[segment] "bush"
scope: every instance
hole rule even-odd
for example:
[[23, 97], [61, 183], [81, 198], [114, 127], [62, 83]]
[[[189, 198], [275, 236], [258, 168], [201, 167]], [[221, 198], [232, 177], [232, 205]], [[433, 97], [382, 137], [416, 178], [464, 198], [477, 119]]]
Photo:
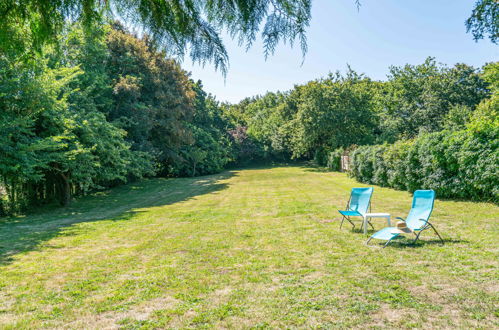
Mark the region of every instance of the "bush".
[[337, 150], [331, 151], [327, 154], [327, 160], [326, 165], [329, 170], [334, 171], [340, 171], [341, 169], [341, 156], [342, 156], [344, 152], [343, 148], [338, 148]]
[[350, 175], [362, 182], [411, 191], [419, 189], [434, 189], [438, 196], [448, 198], [468, 198], [476, 200], [491, 200], [499, 203], [498, 172], [497, 165], [499, 161], [499, 129], [497, 125], [488, 125], [483, 129], [477, 130], [475, 124], [472, 128], [455, 132], [443, 131], [435, 133], [423, 134], [414, 140], [402, 141], [389, 145], [362, 146], [356, 149], [351, 156], [351, 166]]
[[387, 167], [387, 186], [392, 187], [396, 189], [405, 190], [408, 188], [407, 181], [408, 155], [409, 151], [412, 146], [412, 141], [399, 141], [386, 148], [384, 155], [383, 153], [384, 162]]
[[320, 149], [316, 149], [314, 155], [314, 161], [316, 165], [321, 166], [327, 166], [328, 156], [329, 152], [327, 149], [323, 148], [318, 148]]

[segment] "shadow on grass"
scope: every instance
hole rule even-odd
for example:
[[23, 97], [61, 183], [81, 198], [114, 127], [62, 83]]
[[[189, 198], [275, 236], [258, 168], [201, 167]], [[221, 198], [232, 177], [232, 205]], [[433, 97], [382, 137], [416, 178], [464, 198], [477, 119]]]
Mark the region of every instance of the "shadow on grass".
[[[448, 244], [469, 243], [469, 241], [460, 239], [447, 238], [443, 238], [444, 245], [441, 240], [437, 238], [431, 238], [425, 239], [424, 237], [420, 237], [418, 241], [414, 243], [414, 237], [399, 236], [392, 240], [387, 246], [402, 248], [419, 248], [424, 247], [428, 245], [440, 245], [444, 246]], [[387, 241], [377, 240], [373, 239], [369, 244], [369, 246], [378, 246], [382, 247]], [[354, 228], [349, 228], [351, 233], [359, 234], [363, 235], [363, 229], [358, 227]], [[370, 229], [365, 237], [367, 241], [370, 236], [377, 231]]]
[[[420, 239], [414, 244], [413, 239], [401, 238], [400, 239], [392, 240], [386, 247], [386, 248], [390, 247], [399, 249], [414, 248], [422, 248], [435, 245], [441, 246], [445, 246], [449, 244], [469, 243], [469, 241], [465, 240], [448, 238], [443, 240], [443, 245], [441, 240], [437, 238], [437, 239], [432, 238], [430, 239]], [[383, 247], [386, 241], [381, 241], [377, 240], [376, 243], [373, 243], [374, 240], [369, 243], [369, 246], [379, 247]]]
[[0, 218], [0, 265], [4, 265], [13, 261], [13, 256], [20, 253], [37, 250], [41, 244], [55, 237], [75, 235], [73, 231], [68, 230], [73, 224], [103, 220], [114, 221], [126, 221], [132, 218], [144, 208], [164, 206], [188, 200], [197, 196], [216, 192], [227, 188], [228, 184], [220, 182], [238, 174], [234, 171], [227, 171], [219, 174], [192, 178], [158, 179], [143, 180], [139, 182], [118, 187], [111, 190], [96, 193], [76, 200], [68, 207], [50, 207], [38, 210], [36, 214], [19, 217]]
[[466, 240], [448, 238], [443, 240], [444, 244], [440, 239], [430, 238], [432, 239], [420, 239], [415, 243], [411, 240], [407, 239], [392, 241], [388, 246], [399, 248], [422, 248], [426, 246], [437, 245], [444, 246], [448, 244], [470, 243]]
[[301, 167], [303, 168], [305, 172], [324, 173], [333, 173], [337, 171], [328, 170], [330, 169], [323, 167], [313, 167], [313, 165], [308, 166], [306, 163], [299, 167]]

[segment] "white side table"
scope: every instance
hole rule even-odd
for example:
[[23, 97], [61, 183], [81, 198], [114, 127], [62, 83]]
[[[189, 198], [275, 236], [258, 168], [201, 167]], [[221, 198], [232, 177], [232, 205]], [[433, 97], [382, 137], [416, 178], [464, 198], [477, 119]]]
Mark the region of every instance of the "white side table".
[[367, 230], [368, 220], [370, 218], [386, 218], [388, 226], [391, 226], [390, 217], [391, 217], [389, 213], [366, 213], [363, 220], [363, 226], [364, 234], [367, 234]]

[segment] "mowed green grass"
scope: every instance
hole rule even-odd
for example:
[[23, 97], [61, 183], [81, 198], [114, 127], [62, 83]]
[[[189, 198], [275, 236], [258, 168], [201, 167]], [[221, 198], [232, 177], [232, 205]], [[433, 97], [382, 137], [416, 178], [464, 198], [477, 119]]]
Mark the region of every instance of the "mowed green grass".
[[[446, 241], [442, 247], [431, 230], [424, 233], [419, 244], [411, 245], [405, 239], [382, 250], [379, 240], [372, 247], [365, 245], [366, 238], [360, 230], [354, 230], [347, 224], [340, 230], [337, 209], [344, 207], [352, 187], [363, 186], [341, 173], [328, 173], [304, 166], [283, 166], [228, 171], [221, 174], [196, 178], [148, 180], [77, 200], [71, 207], [48, 210], [30, 216], [0, 220], [0, 328], [164, 328], [207, 327], [243, 328], [326, 327], [431, 327], [490, 328], [499, 327], [498, 294], [498, 231], [499, 207], [489, 203], [436, 200], [432, 220]], [[410, 208], [410, 193], [375, 187], [373, 198], [373, 211], [390, 213], [394, 216], [405, 216]], [[381, 229], [386, 223], [381, 219], [373, 219], [374, 226]]]

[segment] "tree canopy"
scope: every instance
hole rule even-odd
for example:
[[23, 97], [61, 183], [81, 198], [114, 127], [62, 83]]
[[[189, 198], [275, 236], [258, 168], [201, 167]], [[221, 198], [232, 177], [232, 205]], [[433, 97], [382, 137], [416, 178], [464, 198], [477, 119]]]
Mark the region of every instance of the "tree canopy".
[[338, 73], [300, 85], [285, 93], [268, 93], [262, 96], [246, 99], [226, 109], [226, 114], [233, 124], [248, 134], [248, 139], [259, 148], [255, 153], [272, 157], [310, 158], [316, 156], [321, 158], [324, 153], [339, 148], [347, 148], [352, 146], [387, 142], [392, 143], [401, 139], [411, 139], [423, 133], [437, 132], [446, 128], [463, 129], [479, 104], [490, 96], [491, 78], [484, 79], [482, 71], [461, 63], [451, 67], [436, 63], [434, 58], [429, 57], [423, 64], [391, 67], [387, 81], [374, 81], [350, 69], [344, 76]]

